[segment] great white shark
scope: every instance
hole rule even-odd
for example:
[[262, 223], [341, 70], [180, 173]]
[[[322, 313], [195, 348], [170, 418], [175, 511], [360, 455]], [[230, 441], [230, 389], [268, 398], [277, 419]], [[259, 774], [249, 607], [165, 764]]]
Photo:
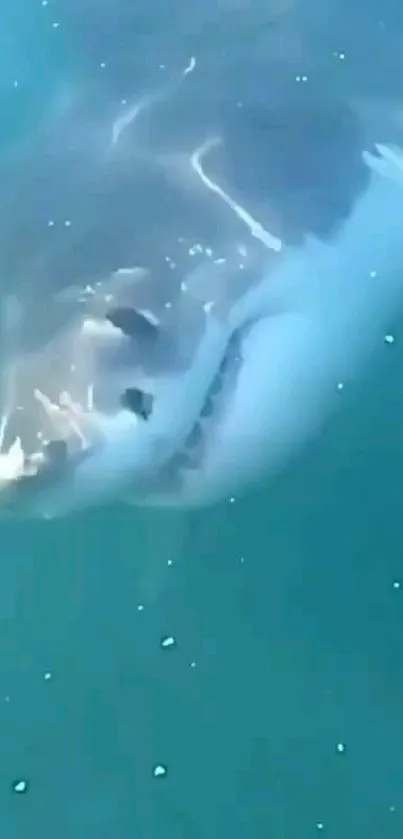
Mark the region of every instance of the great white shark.
[[[338, 395], [337, 385], [363, 362], [403, 300], [403, 151], [395, 145], [381, 143], [355, 149], [359, 187], [325, 231], [310, 227], [297, 234], [270, 194], [266, 199], [271, 211], [259, 217], [260, 201], [250, 206], [226, 175], [220, 179], [219, 150], [227, 138], [208, 134], [188, 153], [150, 152], [139, 142], [136, 152], [134, 194], [140, 214], [142, 206], [142, 167], [192, 196], [192, 205], [208, 207], [211, 241], [195, 247], [195, 267], [163, 273], [154, 266], [126, 264], [117, 247], [109, 271], [103, 274], [92, 265], [85, 283], [76, 271], [74, 287], [66, 287], [36, 309], [25, 293], [4, 295], [2, 334], [2, 407], [0, 469], [0, 504], [3, 511], [23, 516], [56, 517], [114, 500], [141, 506], [188, 508], [209, 506], [233, 495], [282, 468], [286, 460], [322, 425]], [[136, 104], [110, 128], [110, 148], [115, 148], [127, 130], [153, 102], [153, 97]], [[35, 322], [43, 325], [35, 331], [45, 335], [47, 317], [59, 325], [46, 337], [30, 345], [26, 338]], [[108, 168], [108, 177], [120, 177], [119, 165]], [[153, 227], [153, 236], [165, 234], [162, 225]]]

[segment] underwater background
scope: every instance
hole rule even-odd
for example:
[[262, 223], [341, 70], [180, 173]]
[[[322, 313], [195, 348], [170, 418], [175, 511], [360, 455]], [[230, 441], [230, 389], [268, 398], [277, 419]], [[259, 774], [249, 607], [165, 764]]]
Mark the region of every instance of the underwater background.
[[[333, 839], [392, 839], [403, 836], [403, 527], [402, 504], [403, 442], [403, 323], [396, 318], [361, 378], [340, 392], [340, 407], [317, 438], [268, 485], [205, 512], [173, 513], [118, 507], [57, 522], [1, 524], [0, 603], [0, 839], [250, 839], [308, 839], [322, 834]], [[61, 3], [16, 0], [3, 8], [0, 44], [1, 154], [35, 130], [46, 103], [66, 80], [96, 80], [109, 100], [154, 85], [165, 67], [183, 68], [194, 55], [241, 77], [248, 63], [266, 64], [282, 75], [316, 77], [369, 108], [374, 120], [398, 110], [403, 97], [403, 12], [395, 2], [364, 4], [358, 0], [303, 4], [297, 0], [196, 2], [71, 0]], [[13, 278], [1, 279], [8, 289]]]

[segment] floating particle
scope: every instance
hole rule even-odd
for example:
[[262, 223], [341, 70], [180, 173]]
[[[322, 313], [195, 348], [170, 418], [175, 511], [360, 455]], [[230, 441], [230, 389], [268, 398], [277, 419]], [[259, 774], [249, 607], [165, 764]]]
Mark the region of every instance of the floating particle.
[[342, 390], [344, 389], [344, 383], [342, 382], [338, 382], [337, 385], [337, 390], [341, 391]]
[[194, 661], [193, 660], [190, 664], [190, 666], [192, 669], [196, 668], [196, 662]]
[[393, 588], [396, 589], [400, 589], [401, 585], [400, 581], [396, 580], [393, 583]]
[[340, 742], [340, 743], [337, 744], [337, 749], [338, 753], [344, 753], [346, 748], [344, 744]]
[[388, 334], [384, 336], [384, 339], [385, 343], [392, 344], [395, 342], [395, 338], [392, 334]]
[[194, 69], [196, 65], [196, 60], [194, 56], [192, 56], [190, 60], [189, 64], [183, 72], [183, 76], [184, 76], [192, 72]]
[[229, 499], [229, 503], [232, 504], [234, 504], [236, 500], [234, 496], [231, 496]]
[[201, 253], [203, 253], [203, 248], [201, 244], [200, 243], [196, 243], [188, 249], [188, 255], [192, 256]]
[[162, 764], [158, 764], [154, 767], [153, 772], [153, 776], [157, 778], [158, 777], [165, 777], [167, 774], [167, 767]]
[[144, 605], [140, 604], [137, 607], [137, 611], [142, 612], [144, 609]]
[[323, 830], [324, 828], [324, 823], [320, 822], [319, 821], [316, 825], [316, 828], [319, 830]]
[[15, 793], [19, 794], [23, 794], [27, 792], [29, 788], [29, 784], [27, 780], [21, 779], [15, 779], [12, 783], [12, 788]]
[[207, 313], [208, 313], [213, 309], [215, 304], [214, 301], [207, 301], [203, 306], [203, 310]]
[[47, 671], [44, 675], [44, 679], [45, 681], [49, 681], [51, 680], [52, 676], [51, 672]]
[[161, 647], [165, 649], [166, 648], [170, 648], [176, 646], [176, 642], [174, 637], [172, 636], [166, 636], [162, 638], [161, 643]]
[[377, 272], [376, 270], [372, 270], [370, 273], [370, 277], [372, 278], [376, 278], [377, 276]]

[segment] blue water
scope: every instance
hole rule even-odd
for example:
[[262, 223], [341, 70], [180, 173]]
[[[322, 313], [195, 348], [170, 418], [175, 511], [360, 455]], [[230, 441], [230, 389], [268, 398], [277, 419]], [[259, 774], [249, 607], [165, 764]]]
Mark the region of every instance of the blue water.
[[[335, 839], [395, 839], [403, 832], [403, 596], [401, 478], [403, 472], [402, 325], [399, 319], [389, 325], [395, 342], [380, 340], [369, 371], [340, 394], [340, 408], [320, 435], [270, 485], [205, 513], [171, 515], [118, 508], [59, 522], [1, 526], [0, 605], [0, 839], [296, 839], [323, 835]], [[403, 20], [396, 4], [329, 3], [308, 5], [277, 1], [269, 11], [261, 3], [224, 2], [221, 6], [190, 3], [133, 4], [122, 0], [70, 0], [66, 8], [55, 3], [29, 5], [26, 0], [2, 11], [0, 96], [3, 104], [0, 136], [4, 158], [22, 144], [31, 144], [55, 97], [65, 90], [93, 90], [96, 115], [80, 136], [82, 144], [99, 136], [92, 128], [113, 103], [149, 91], [184, 68], [193, 54], [206, 69], [207, 85], [219, 76], [230, 92], [254, 89], [260, 101], [277, 89], [290, 91], [298, 74], [321, 90], [362, 104], [373, 123], [382, 118], [396, 131], [402, 91]], [[2, 235], [4, 288], [19, 287], [32, 295], [71, 279], [66, 263], [41, 274], [34, 259], [43, 244], [32, 237], [24, 260], [17, 251], [20, 232]], [[35, 199], [47, 213], [47, 198], [57, 201], [58, 180], [45, 180]]]

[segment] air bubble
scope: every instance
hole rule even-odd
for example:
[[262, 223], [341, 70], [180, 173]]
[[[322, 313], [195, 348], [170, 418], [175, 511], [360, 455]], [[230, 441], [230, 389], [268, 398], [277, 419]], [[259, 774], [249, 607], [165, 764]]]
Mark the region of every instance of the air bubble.
[[14, 792], [18, 794], [23, 794], [27, 792], [29, 787], [28, 781], [23, 779], [17, 779], [13, 781], [12, 786]]

